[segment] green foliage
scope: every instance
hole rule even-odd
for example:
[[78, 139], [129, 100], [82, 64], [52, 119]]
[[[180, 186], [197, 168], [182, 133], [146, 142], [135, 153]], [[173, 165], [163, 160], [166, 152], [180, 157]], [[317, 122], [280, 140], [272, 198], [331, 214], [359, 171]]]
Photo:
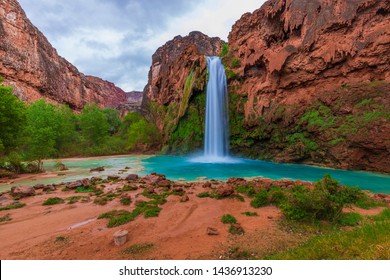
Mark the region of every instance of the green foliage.
[[229, 233], [233, 235], [240, 235], [244, 234], [244, 231], [242, 227], [241, 226], [237, 227], [235, 225], [237, 224], [231, 224], [229, 228]]
[[198, 149], [202, 146], [203, 142], [204, 132], [204, 124], [206, 100], [206, 96], [204, 93], [200, 93], [193, 96], [189, 103], [188, 108], [185, 114], [180, 119], [175, 130], [173, 132], [169, 140], [172, 151], [180, 153], [184, 153]]
[[378, 201], [372, 198], [367, 195], [362, 193], [357, 199], [354, 203], [354, 205], [360, 208], [365, 209], [370, 209], [383, 206], [386, 206], [386, 203]]
[[229, 214], [225, 214], [227, 215], [223, 215], [221, 219], [221, 222], [225, 224], [232, 224], [237, 222], [236, 218], [233, 216]]
[[46, 206], [51, 205], [61, 204], [65, 202], [64, 201], [62, 198], [56, 197], [51, 197], [53, 198], [48, 198], [48, 199], [44, 201], [42, 205]]
[[239, 58], [234, 57], [231, 61], [231, 66], [233, 69], [238, 68], [241, 66], [241, 62]]
[[359, 213], [354, 212], [351, 212], [347, 213], [342, 213], [336, 222], [342, 226], [355, 226], [359, 224], [359, 222], [361, 222], [363, 218]]
[[390, 241], [390, 237], [388, 233], [390, 232], [390, 214], [383, 214], [383, 213], [374, 218], [374, 223], [365, 223], [361, 226], [353, 230], [333, 232], [329, 234], [321, 235], [310, 238], [307, 242], [300, 246], [284, 252], [281, 252], [266, 259], [280, 259], [303, 260], [356, 260], [377, 260], [381, 259], [386, 260], [390, 259], [390, 251], [388, 248]]
[[128, 149], [133, 149], [143, 145], [150, 146], [159, 142], [160, 138], [159, 132], [155, 126], [149, 122], [139, 114], [134, 112], [130, 112], [125, 118], [125, 123], [129, 124], [126, 131], [127, 145]]
[[82, 134], [88, 145], [97, 145], [106, 141], [109, 135], [109, 129], [110, 127], [108, 123], [107, 116], [99, 107], [94, 104], [90, 104], [85, 106], [79, 116], [79, 124]]
[[227, 55], [229, 51], [229, 47], [228, 43], [224, 43], [222, 46], [221, 51], [219, 55], [221, 57], [223, 57]]
[[93, 192], [96, 190], [92, 187], [79, 186], [81, 187], [77, 187], [75, 191], [77, 193], [88, 193]]
[[0, 207], [0, 211], [4, 211], [9, 210], [21, 208], [25, 206], [26, 206], [26, 204], [17, 202], [18, 203], [14, 203], [3, 207]]
[[130, 254], [134, 255], [141, 254], [153, 248], [154, 245], [150, 243], [146, 243], [142, 244], [134, 244], [129, 247], [121, 252], [124, 254]]
[[10, 221], [13, 219], [9, 217], [11, 216], [8, 214], [7, 214], [1, 217], [0, 218], [0, 223]]
[[7, 154], [17, 147], [21, 140], [22, 133], [25, 127], [26, 123], [26, 111], [24, 103], [15, 96], [14, 97], [12, 88], [4, 86], [0, 84], [0, 151], [0, 158], [3, 153]]
[[251, 206], [255, 208], [259, 208], [270, 204], [270, 200], [268, 191], [264, 189], [260, 189], [255, 195], [254, 198], [250, 203]]
[[68, 204], [73, 204], [77, 202], [82, 198], [84, 197], [81, 196], [72, 196], [65, 199], [68, 201]]
[[123, 205], [127, 206], [131, 204], [131, 198], [129, 197], [124, 197], [120, 199], [120, 203]]
[[281, 205], [282, 211], [286, 218], [293, 220], [305, 220], [309, 221], [326, 220], [333, 222], [337, 220], [340, 216], [344, 207], [351, 205], [357, 201], [362, 194], [362, 192], [357, 188], [341, 187], [339, 183], [328, 175], [326, 175], [323, 179], [316, 182], [314, 190], [301, 186], [294, 186], [289, 194], [286, 202]]
[[105, 114], [107, 120], [108, 126], [108, 131], [110, 135], [113, 135], [117, 133], [122, 123], [120, 117], [119, 118], [119, 113], [117, 110], [110, 108], [105, 108], [101, 111]]
[[250, 212], [249, 211], [241, 213], [246, 216], [253, 217], [254, 216], [258, 216], [257, 212]]

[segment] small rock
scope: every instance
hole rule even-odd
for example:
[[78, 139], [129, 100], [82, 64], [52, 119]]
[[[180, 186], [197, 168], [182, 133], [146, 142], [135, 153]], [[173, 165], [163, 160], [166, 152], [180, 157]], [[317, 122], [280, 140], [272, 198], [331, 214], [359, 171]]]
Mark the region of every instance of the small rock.
[[91, 172], [101, 172], [105, 170], [104, 166], [100, 166], [102, 167], [91, 168], [90, 171]]
[[146, 191], [150, 194], [154, 194], [155, 192], [155, 191], [154, 187], [149, 185], [149, 186], [146, 187]]
[[35, 191], [33, 187], [27, 186], [15, 186], [11, 188], [11, 195], [14, 197], [22, 198], [24, 197], [33, 196], [35, 195]]
[[139, 177], [137, 174], [129, 174], [126, 178], [127, 181], [130, 182], [137, 180]]
[[116, 175], [109, 175], [108, 177], [107, 175], [107, 180], [113, 181], [116, 180], [120, 179], [120, 176]]
[[168, 180], [162, 180], [157, 183], [159, 187], [168, 187], [168, 189], [171, 185], [171, 182]]
[[207, 235], [219, 235], [219, 231], [217, 229], [210, 227], [208, 227], [207, 230]]
[[223, 186], [219, 186], [217, 190], [217, 193], [219, 197], [227, 197], [233, 194], [234, 192], [234, 188], [232, 186], [224, 185]]
[[202, 187], [205, 188], [210, 188], [211, 187], [211, 183], [209, 182], [207, 182], [203, 184]]
[[178, 193], [179, 193], [179, 194], [184, 192], [184, 189], [181, 187], [175, 187], [173, 190], [173, 192]]
[[43, 187], [43, 191], [47, 191], [45, 192], [50, 191], [55, 191], [56, 189], [57, 188], [53, 185], [46, 185]]
[[79, 187], [83, 186], [83, 184], [81, 180], [77, 180], [79, 181], [71, 182], [67, 183], [65, 186], [69, 189], [75, 189]]
[[88, 178], [84, 178], [82, 181], [83, 186], [88, 188], [89, 186], [90, 188], [91, 183], [89, 179]]
[[268, 219], [272, 220], [274, 218], [271, 216], [267, 216]]
[[46, 186], [43, 184], [38, 184], [32, 187], [36, 190], [42, 189]]
[[231, 233], [240, 235], [244, 234], [244, 230], [240, 224], [236, 223], [235, 223], [231, 225], [232, 228]]
[[120, 230], [114, 233], [114, 243], [116, 246], [120, 246], [126, 243], [127, 241], [128, 235], [128, 231], [126, 230]]
[[180, 202], [185, 202], [189, 201], [189, 199], [188, 195], [184, 195], [181, 199]]

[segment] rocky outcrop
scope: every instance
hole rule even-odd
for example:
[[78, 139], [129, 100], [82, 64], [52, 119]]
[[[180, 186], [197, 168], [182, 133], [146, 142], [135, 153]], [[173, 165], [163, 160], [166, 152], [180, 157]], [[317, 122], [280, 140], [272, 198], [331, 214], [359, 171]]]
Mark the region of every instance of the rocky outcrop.
[[87, 76], [79, 72], [77, 68], [61, 57], [57, 53], [45, 37], [27, 18], [19, 3], [15, 0], [0, 0], [0, 75], [4, 77], [6, 84], [11, 85], [14, 89], [14, 94], [26, 102], [31, 102], [43, 98], [55, 103], [67, 103], [72, 109], [79, 110], [86, 104], [93, 103], [106, 107], [116, 107], [127, 99], [124, 92], [113, 84], [96, 77]]
[[235, 23], [229, 36], [229, 51], [224, 57], [224, 63], [228, 68], [229, 88], [231, 104], [232, 140], [232, 147], [236, 152], [258, 158], [265, 158], [285, 162], [295, 162], [325, 165], [335, 167], [390, 172], [389, 162], [390, 154], [389, 92], [390, 70], [390, 2], [378, 0], [335, 1], [319, 0], [310, 1], [296, 0], [270, 0], [252, 14], [248, 13]]
[[150, 69], [148, 83], [144, 91], [148, 99], [163, 105], [167, 105], [171, 102], [177, 102], [182, 98], [185, 82], [190, 73], [196, 67], [200, 67], [201, 73], [207, 66], [204, 56], [211, 56], [219, 54], [223, 41], [218, 38], [211, 38], [199, 32], [195, 31], [184, 37], [177, 36], [158, 49], [152, 57], [152, 65]]
[[[156, 51], [152, 58], [152, 65], [150, 69], [148, 83], [144, 90], [144, 106], [149, 108], [150, 116], [162, 133], [164, 144], [169, 145], [172, 152], [178, 149], [185, 151], [190, 147], [196, 148], [202, 140], [203, 136], [203, 119], [205, 103], [205, 88], [207, 68], [207, 64], [205, 56], [211, 56], [220, 54], [223, 41], [218, 38], [211, 38], [199, 32], [195, 31], [184, 37], [178, 36], [161, 47]], [[187, 119], [189, 110], [195, 112], [191, 120]]]

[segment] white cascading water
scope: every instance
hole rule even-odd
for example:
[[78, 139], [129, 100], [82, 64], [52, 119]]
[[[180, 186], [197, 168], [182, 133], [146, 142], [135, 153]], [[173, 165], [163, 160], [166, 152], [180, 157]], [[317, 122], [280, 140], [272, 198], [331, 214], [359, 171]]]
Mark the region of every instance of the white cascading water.
[[210, 162], [217, 162], [226, 160], [229, 156], [229, 135], [228, 106], [227, 85], [225, 71], [224, 67], [220, 58], [215, 56], [207, 57], [207, 59], [209, 78], [207, 87], [206, 113], [204, 147], [204, 160]]

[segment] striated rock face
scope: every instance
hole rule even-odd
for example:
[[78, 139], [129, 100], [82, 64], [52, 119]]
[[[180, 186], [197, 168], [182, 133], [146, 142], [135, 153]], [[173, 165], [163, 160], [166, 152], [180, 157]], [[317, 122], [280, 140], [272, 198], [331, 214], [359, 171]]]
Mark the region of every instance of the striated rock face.
[[4, 77], [7, 84], [13, 86], [15, 95], [25, 101], [30, 102], [43, 98], [56, 103], [66, 103], [73, 109], [78, 110], [88, 103], [95, 103], [100, 106], [115, 107], [126, 100], [126, 96], [124, 92], [113, 84], [96, 77], [86, 76], [78, 71], [75, 67], [63, 58], [58, 55], [56, 51], [50, 44], [45, 37], [27, 18], [19, 3], [15, 0], [0, 0], [0, 75]]
[[390, 2], [379, 0], [334, 1], [320, 0], [309, 1], [301, 0], [273, 0], [267, 2], [263, 7], [252, 14], [246, 14], [234, 25], [229, 37], [229, 44], [234, 51], [234, 55], [241, 59], [241, 65], [237, 72], [246, 79], [241, 88], [247, 94], [277, 93], [295, 91], [300, 88], [305, 88], [305, 94], [309, 95], [319, 90], [317, 86], [330, 88], [335, 85], [341, 85], [346, 82], [380, 79], [390, 80], [390, 19], [389, 15], [390, 7]]
[[[199, 139], [202, 139], [203, 129], [203, 115], [205, 95], [204, 93], [206, 80], [207, 64], [205, 56], [211, 56], [220, 54], [223, 41], [218, 38], [211, 38], [199, 32], [195, 31], [184, 37], [178, 36], [161, 47], [156, 51], [152, 58], [152, 65], [150, 69], [148, 83], [144, 90], [144, 105], [148, 104], [149, 110], [157, 125], [162, 133], [164, 144], [171, 141], [171, 146], [175, 146], [176, 141], [179, 146], [195, 147], [199, 145]], [[192, 119], [194, 128], [190, 132], [187, 128], [188, 124], [186, 117], [186, 113], [193, 110], [197, 112]], [[184, 138], [190, 141], [194, 140], [194, 142], [183, 143]], [[179, 137], [172, 139], [174, 134]]]
[[[356, 0], [352, 1], [334, 0], [270, 0], [252, 14], [248, 13], [235, 23], [229, 36], [229, 53], [224, 57], [225, 65], [229, 66], [231, 72], [229, 76], [233, 115], [232, 120], [232, 147], [237, 151], [257, 157], [274, 159], [279, 161], [313, 163], [345, 168], [363, 169], [390, 172], [390, 126], [389, 122], [390, 44], [390, 2], [381, 0]], [[238, 129], [242, 124], [245, 130]]]
[[148, 99], [163, 105], [168, 104], [173, 101], [177, 101], [181, 99], [185, 82], [191, 71], [196, 67], [200, 67], [202, 72], [207, 66], [204, 56], [211, 56], [216, 55], [220, 52], [223, 41], [218, 38], [211, 38], [199, 32], [195, 31], [184, 37], [177, 36], [158, 49], [152, 57], [152, 65], [150, 69], [148, 83], [144, 90]]

